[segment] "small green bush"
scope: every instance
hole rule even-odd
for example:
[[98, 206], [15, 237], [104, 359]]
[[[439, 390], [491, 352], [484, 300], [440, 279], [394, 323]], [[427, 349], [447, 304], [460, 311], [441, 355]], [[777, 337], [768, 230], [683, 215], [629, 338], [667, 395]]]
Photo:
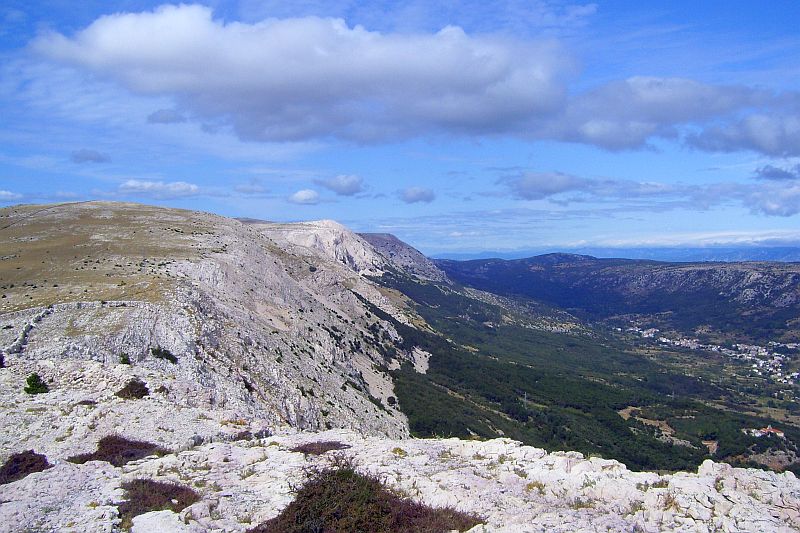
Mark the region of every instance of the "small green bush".
[[45, 393], [49, 392], [49, 388], [46, 382], [43, 381], [40, 376], [36, 373], [31, 373], [28, 377], [26, 381], [27, 385], [23, 388], [25, 392], [32, 395], [37, 394]]
[[441, 533], [454, 530], [465, 531], [485, 521], [481, 518], [449, 508], [432, 508], [397, 495], [389, 490], [375, 477], [358, 473], [351, 462], [338, 456], [332, 467], [311, 472], [311, 477], [298, 491], [295, 499], [280, 515], [253, 528], [247, 533], [295, 533], [316, 532], [335, 533], [364, 532], [387, 533]]
[[173, 354], [167, 349], [159, 347], [154, 347], [156, 348], [151, 348], [151, 353], [155, 358], [167, 360], [175, 365], [178, 362], [177, 357]]
[[32, 449], [21, 453], [12, 454], [0, 468], [0, 485], [7, 484], [21, 479], [32, 473], [42, 471], [51, 467], [45, 455], [35, 453]]
[[129, 355], [125, 353], [124, 353], [120, 355], [120, 364], [131, 365], [131, 361]]

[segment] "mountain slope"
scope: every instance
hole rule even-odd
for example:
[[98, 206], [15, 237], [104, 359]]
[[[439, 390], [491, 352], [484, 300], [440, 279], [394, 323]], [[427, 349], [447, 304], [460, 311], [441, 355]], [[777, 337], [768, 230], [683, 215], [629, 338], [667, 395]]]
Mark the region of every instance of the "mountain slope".
[[417, 250], [393, 235], [384, 233], [359, 233], [361, 237], [369, 243], [382, 255], [399, 269], [425, 280], [444, 282], [448, 281], [446, 274], [436, 266], [434, 262]]
[[[84, 383], [89, 398], [136, 375], [149, 378], [155, 390], [164, 381], [169, 399], [192, 408], [221, 407], [234, 419], [258, 418], [265, 424], [287, 424], [300, 428], [348, 427], [369, 433], [397, 436], [407, 435], [405, 416], [385, 400], [392, 395], [392, 380], [377, 368], [386, 364], [379, 344], [397, 336], [390, 326], [367, 316], [363, 301], [368, 301], [402, 318], [401, 311], [350, 263], [338, 261], [307, 248], [278, 245], [274, 239], [290, 233], [278, 225], [252, 225], [208, 214], [130, 204], [89, 203], [36, 207], [21, 206], [0, 211], [5, 228], [0, 231], [0, 310], [2, 319], [0, 339], [7, 367], [20, 369], [22, 374], [37, 371], [59, 388], [73, 381]], [[94, 385], [88, 377], [97, 363], [115, 369], [112, 384]], [[178, 359], [175, 364], [153, 356], [153, 349], [166, 349]], [[77, 435], [63, 441], [66, 447], [81, 441]], [[119, 365], [123, 353], [133, 364]], [[9, 429], [2, 434], [10, 438], [15, 433]]]

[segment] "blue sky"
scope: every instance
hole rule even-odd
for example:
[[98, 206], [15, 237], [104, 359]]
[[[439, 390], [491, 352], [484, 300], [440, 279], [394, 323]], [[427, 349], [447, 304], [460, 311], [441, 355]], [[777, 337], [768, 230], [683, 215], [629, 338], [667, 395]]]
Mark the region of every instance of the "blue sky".
[[583, 2], [531, 1], [358, 2], [349, 0], [278, 2], [247, 0], [178, 5], [136, 1], [12, 2], [0, 6], [0, 201], [3, 205], [100, 199], [135, 201], [271, 220], [336, 219], [359, 231], [391, 232], [428, 253], [588, 247], [800, 244], [800, 2]]

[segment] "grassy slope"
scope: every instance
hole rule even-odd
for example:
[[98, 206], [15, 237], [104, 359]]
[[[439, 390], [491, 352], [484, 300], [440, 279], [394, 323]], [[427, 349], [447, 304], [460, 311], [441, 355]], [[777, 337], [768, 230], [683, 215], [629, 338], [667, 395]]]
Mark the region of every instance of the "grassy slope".
[[62, 302], [93, 300], [132, 300], [159, 301], [171, 284], [163, 268], [169, 261], [198, 258], [201, 252], [192, 236], [212, 233], [214, 229], [189, 212], [129, 204], [113, 204], [112, 210], [99, 201], [83, 205], [63, 204], [11, 207], [0, 210], [0, 313]]

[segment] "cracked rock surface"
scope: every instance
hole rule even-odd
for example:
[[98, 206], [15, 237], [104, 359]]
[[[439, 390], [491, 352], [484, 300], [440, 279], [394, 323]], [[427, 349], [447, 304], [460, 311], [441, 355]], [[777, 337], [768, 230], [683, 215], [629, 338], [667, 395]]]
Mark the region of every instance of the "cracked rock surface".
[[119, 522], [116, 507], [124, 498], [119, 484], [128, 480], [142, 478], [176, 482], [196, 489], [202, 499], [179, 513], [156, 511], [135, 518], [133, 531], [242, 531], [277, 515], [293, 498], [292, 487], [303, 483], [309, 464], [325, 465], [330, 455], [313, 456], [291, 451], [298, 445], [315, 441], [338, 441], [352, 446], [340, 453], [353, 457], [359, 471], [375, 474], [400, 493], [433, 506], [452, 506], [484, 516], [487, 522], [472, 529], [474, 533], [490, 531], [520, 532], [525, 531], [796, 531], [800, 526], [800, 484], [791, 472], [782, 474], [735, 468], [706, 460], [696, 473], [657, 474], [629, 472], [625, 466], [613, 460], [586, 458], [575, 452], [548, 453], [504, 438], [481, 442], [452, 439], [393, 439], [363, 436], [348, 430], [332, 430], [320, 433], [285, 431], [263, 438], [207, 443], [160, 457], [150, 457], [116, 468], [96, 460], [79, 466], [51, 456], [54, 467], [0, 488], [0, 531], [16, 531], [14, 524], [29, 524], [31, 528], [49, 531], [113, 531]]

